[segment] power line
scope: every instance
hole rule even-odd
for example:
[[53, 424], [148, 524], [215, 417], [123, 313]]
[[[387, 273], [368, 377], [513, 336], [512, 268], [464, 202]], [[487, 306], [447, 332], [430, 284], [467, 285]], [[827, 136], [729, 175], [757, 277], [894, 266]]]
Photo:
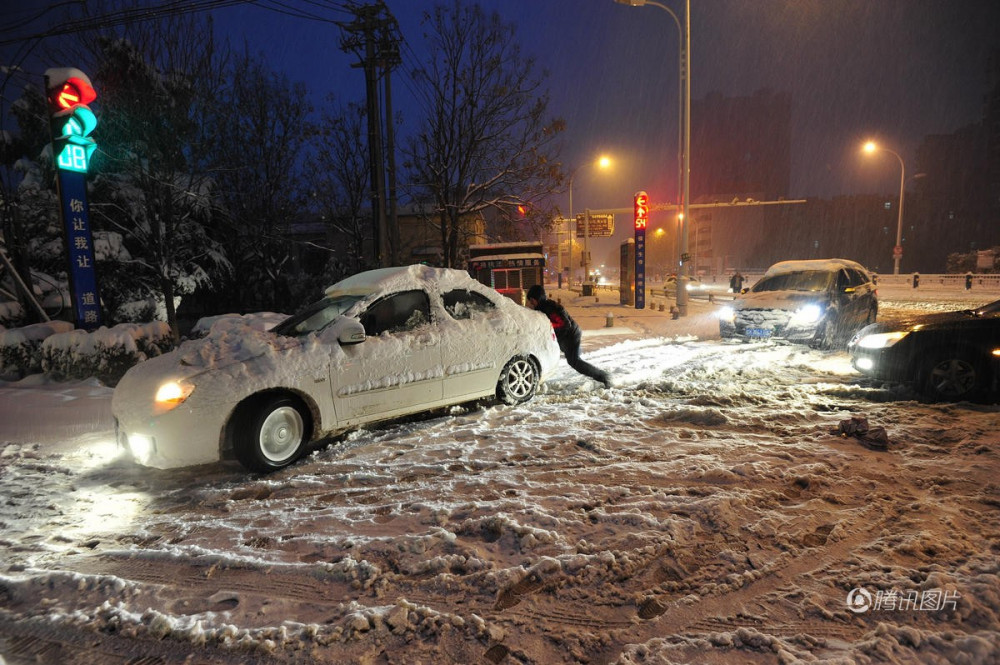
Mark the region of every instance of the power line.
[[254, 0], [171, 0], [155, 7], [132, 8], [119, 10], [95, 17], [71, 20], [43, 31], [24, 36], [0, 40], [0, 46], [7, 45], [33, 39], [43, 39], [49, 37], [120, 26], [129, 23], [163, 18], [172, 15], [213, 10], [251, 2]]

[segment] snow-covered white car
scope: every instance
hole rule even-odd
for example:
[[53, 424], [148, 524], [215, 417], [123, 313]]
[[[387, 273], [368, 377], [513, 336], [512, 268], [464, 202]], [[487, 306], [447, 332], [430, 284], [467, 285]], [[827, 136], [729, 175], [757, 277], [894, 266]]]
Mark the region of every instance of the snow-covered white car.
[[781, 261], [771, 266], [760, 280], [747, 291], [735, 296], [731, 304], [719, 310], [721, 338], [758, 339], [780, 339], [805, 343], [822, 348], [832, 348], [847, 341], [858, 329], [876, 320], [878, 308], [877, 292], [870, 273], [859, 263], [843, 259]]
[[188, 466], [235, 458], [250, 470], [266, 472], [285, 467], [300, 457], [313, 441], [368, 423], [494, 396], [506, 404], [529, 401], [559, 359], [559, 351], [550, 322], [544, 315], [520, 306], [460, 271], [416, 265], [361, 272], [326, 289], [325, 297], [265, 332], [250, 325], [216, 324], [205, 338], [184, 342], [177, 350], [132, 367], [115, 388], [112, 404], [119, 440], [140, 464], [160, 468]]

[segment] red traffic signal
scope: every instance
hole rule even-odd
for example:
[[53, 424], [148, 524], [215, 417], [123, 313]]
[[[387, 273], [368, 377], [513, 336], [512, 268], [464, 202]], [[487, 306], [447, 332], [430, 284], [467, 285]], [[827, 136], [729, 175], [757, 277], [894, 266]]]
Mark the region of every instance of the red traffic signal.
[[634, 201], [634, 217], [636, 230], [645, 230], [648, 222], [649, 204], [648, 194], [644, 191], [640, 191], [635, 194]]
[[53, 112], [69, 110], [79, 105], [86, 105], [96, 99], [96, 92], [89, 82], [77, 77], [70, 77], [65, 82], [49, 90], [49, 101]]

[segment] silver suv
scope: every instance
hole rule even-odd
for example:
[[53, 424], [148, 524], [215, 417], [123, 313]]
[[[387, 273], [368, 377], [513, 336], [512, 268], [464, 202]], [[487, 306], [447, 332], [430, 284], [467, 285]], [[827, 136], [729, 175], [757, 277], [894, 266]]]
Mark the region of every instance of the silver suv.
[[870, 273], [858, 263], [843, 259], [785, 261], [774, 264], [752, 287], [737, 295], [731, 305], [720, 310], [720, 337], [749, 340], [774, 338], [806, 343], [818, 348], [832, 348], [843, 345], [860, 328], [875, 321], [878, 309], [877, 292]]

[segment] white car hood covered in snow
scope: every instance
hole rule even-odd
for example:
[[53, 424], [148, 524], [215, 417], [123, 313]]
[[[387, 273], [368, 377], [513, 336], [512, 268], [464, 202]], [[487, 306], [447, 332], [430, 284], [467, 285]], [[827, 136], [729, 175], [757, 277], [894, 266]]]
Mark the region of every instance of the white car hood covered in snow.
[[732, 305], [734, 309], [776, 309], [793, 311], [805, 304], [818, 301], [824, 298], [824, 294], [818, 292], [786, 291], [767, 291], [757, 293], [749, 292], [734, 299]]

